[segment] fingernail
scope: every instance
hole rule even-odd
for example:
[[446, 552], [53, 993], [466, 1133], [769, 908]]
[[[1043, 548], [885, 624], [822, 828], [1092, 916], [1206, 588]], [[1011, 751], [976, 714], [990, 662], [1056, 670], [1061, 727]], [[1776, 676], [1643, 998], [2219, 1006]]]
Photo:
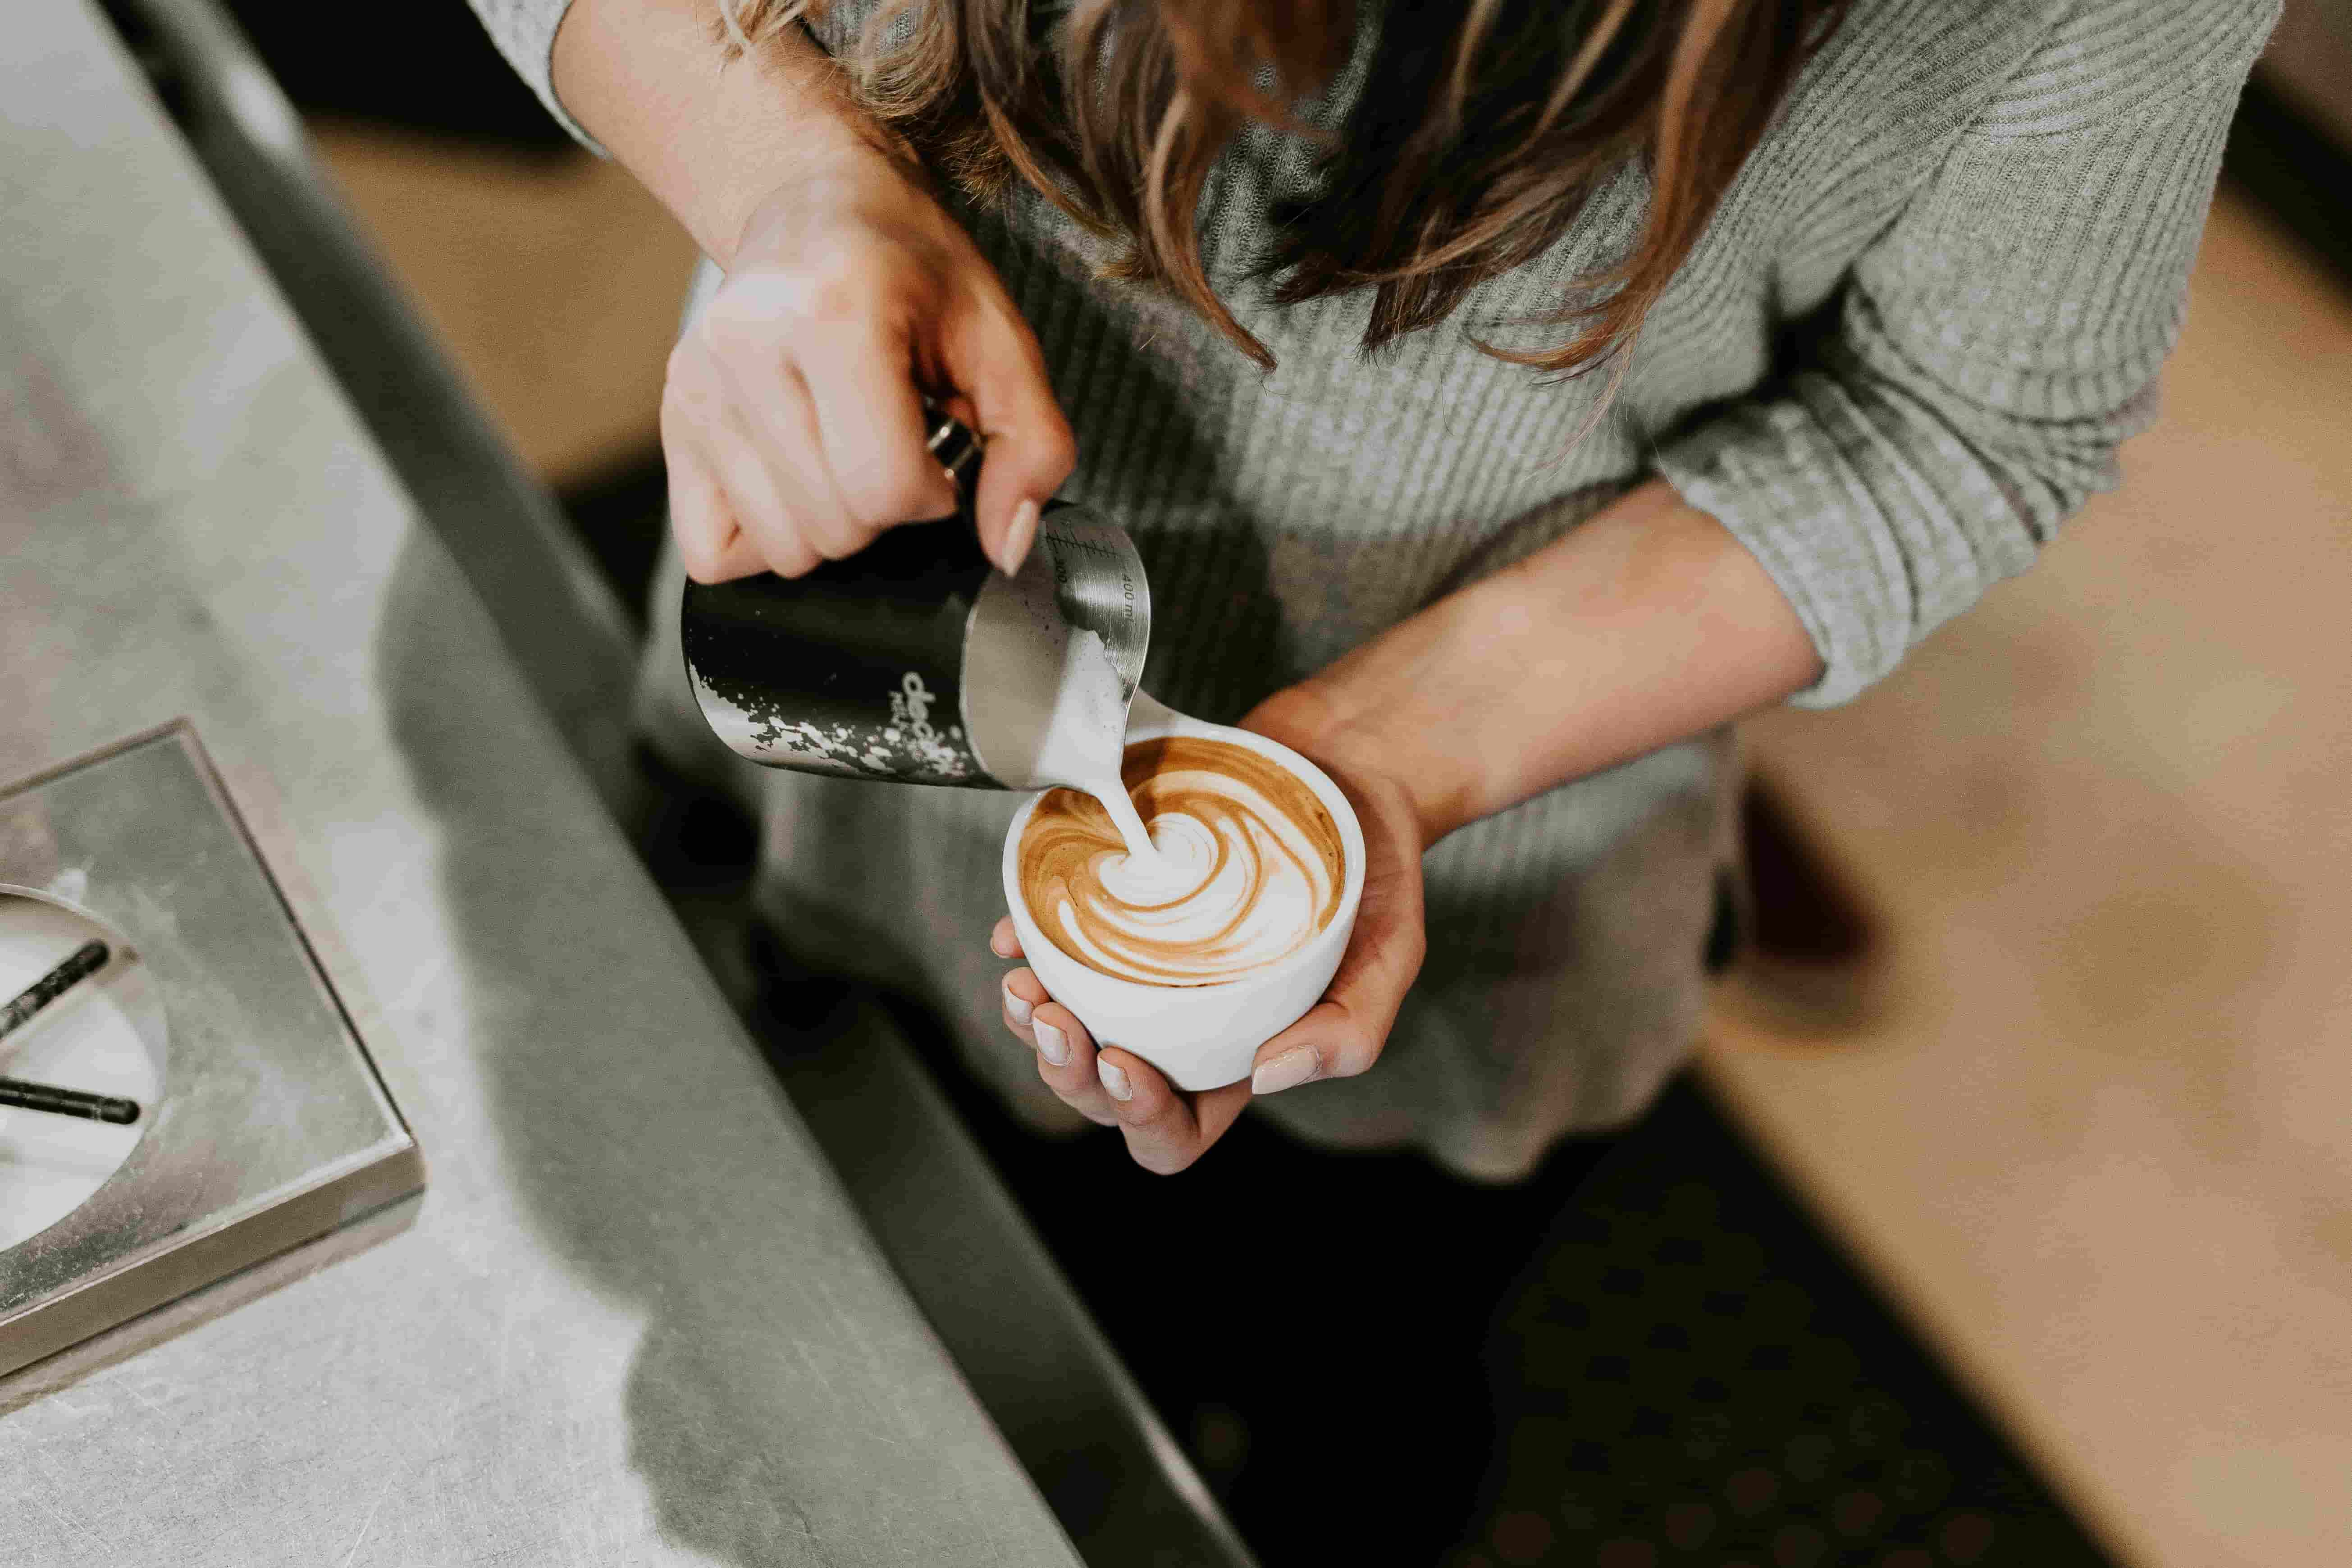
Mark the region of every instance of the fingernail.
[[1256, 1068], [1252, 1078], [1253, 1094], [1261, 1096], [1273, 1094], [1308, 1081], [1316, 1076], [1318, 1069], [1317, 1058], [1311, 1047], [1300, 1047], [1292, 1049]]
[[1002, 550], [1001, 569], [1009, 576], [1016, 574], [1033, 542], [1040, 514], [1038, 504], [1033, 500], [1024, 498], [1015, 508]]
[[1021, 997], [1012, 990], [1008, 981], [1003, 988], [1006, 1010], [1016, 1024], [1026, 1025], [1030, 1024], [1034, 1005]]
[[1128, 1075], [1121, 1068], [1106, 1058], [1097, 1058], [1097, 1074], [1103, 1088], [1115, 1100], [1125, 1102], [1131, 1100], [1133, 1090]]
[[1067, 1040], [1063, 1031], [1049, 1024], [1039, 1022], [1034, 1026], [1034, 1034], [1037, 1048], [1047, 1062], [1055, 1067], [1066, 1066], [1071, 1057]]

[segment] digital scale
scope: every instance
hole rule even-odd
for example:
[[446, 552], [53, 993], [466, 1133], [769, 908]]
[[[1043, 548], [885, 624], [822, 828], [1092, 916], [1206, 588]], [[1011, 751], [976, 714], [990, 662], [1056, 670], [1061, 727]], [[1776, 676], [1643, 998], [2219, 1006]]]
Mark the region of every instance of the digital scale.
[[13, 1373], [327, 1237], [362, 1233], [422, 1192], [425, 1173], [415, 1142], [188, 723], [182, 721], [0, 790], [0, 1405]]

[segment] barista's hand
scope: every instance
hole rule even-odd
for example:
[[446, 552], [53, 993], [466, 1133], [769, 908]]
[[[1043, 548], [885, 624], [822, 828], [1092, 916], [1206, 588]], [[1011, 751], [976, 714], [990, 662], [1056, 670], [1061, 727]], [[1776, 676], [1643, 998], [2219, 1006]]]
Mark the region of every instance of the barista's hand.
[[[1318, 702], [1295, 687], [1262, 704], [1241, 722], [1311, 758], [1338, 783], [1356, 810], [1366, 843], [1366, 881], [1350, 942], [1326, 994], [1304, 1017], [1259, 1048], [1252, 1079], [1198, 1093], [1178, 1090], [1154, 1068], [1119, 1047], [1098, 1050], [1076, 1016], [1051, 999], [1034, 970], [1016, 968], [1003, 984], [1003, 1019], [1008, 1028], [1036, 1051], [1039, 1075], [1062, 1099], [1095, 1122], [1119, 1127], [1136, 1163], [1158, 1173], [1173, 1173], [1192, 1164], [1231, 1125], [1252, 1098], [1320, 1079], [1353, 1076], [1373, 1066], [1425, 952], [1421, 857], [1433, 837], [1411, 793], [1375, 755], [1325, 728]], [[1006, 960], [1023, 956], [1009, 917], [992, 932], [991, 950]]]
[[948, 405], [988, 441], [975, 508], [982, 547], [1007, 572], [1016, 568], [1034, 539], [1039, 508], [1066, 480], [1075, 462], [1074, 439], [1050, 390], [1037, 342], [991, 266], [911, 169], [879, 147], [857, 139], [843, 149], [797, 160], [791, 179], [755, 210], [726, 264], [727, 279], [671, 353], [661, 416], [674, 531], [689, 576], [708, 584], [770, 570], [790, 577], [858, 551], [887, 527], [952, 512], [953, 489], [926, 449], [919, 388], [953, 389]]

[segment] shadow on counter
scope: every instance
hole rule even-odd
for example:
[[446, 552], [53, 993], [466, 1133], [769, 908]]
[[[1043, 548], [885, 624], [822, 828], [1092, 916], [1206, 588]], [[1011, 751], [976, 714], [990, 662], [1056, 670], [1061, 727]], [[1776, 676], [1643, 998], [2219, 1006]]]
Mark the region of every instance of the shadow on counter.
[[[528, 1218], [593, 1300], [565, 1299], [585, 1331], [609, 1337], [611, 1314], [632, 1320], [632, 1350], [617, 1403], [621, 1431], [509, 1432], [503, 1439], [593, 1450], [621, 1442], [666, 1542], [734, 1568], [832, 1560], [850, 1543], [917, 1560], [999, 1562], [1004, 1540], [1034, 1537], [1043, 1520], [975, 1534], [976, 1523], [1033, 1498], [977, 1414], [962, 1416], [962, 1384], [898, 1302], [882, 1261], [784, 1108], [712, 1095], [711, 1082], [759, 1082], [727, 1063], [667, 1050], [681, 1023], [696, 1025], [706, 1046], [719, 999], [681, 1021], [677, 998], [709, 984], [658, 904], [637, 929], [588, 929], [564, 911], [610, 900], [609, 875], [638, 878], [593, 794], [567, 766], [547, 778], [516, 777], [481, 761], [512, 752], [508, 718], [528, 705], [506, 668], [451, 658], [475, 613], [458, 569], [436, 549], [412, 542], [394, 565], [378, 648], [376, 683], [416, 794], [438, 829], [435, 868], [463, 963], [450, 1012], [478, 1031], [485, 1126], [467, 1131], [490, 1141]], [[562, 1315], [526, 1311], [487, 1338], [505, 1344], [500, 1378], [605, 1376], [577, 1363]], [[567, 985], [581, 973], [656, 977], [645, 988]], [[489, 1400], [451, 1418], [514, 1425], [515, 1415]], [[953, 1427], [928, 1427], [925, 1411], [954, 1412]], [[484, 1521], [484, 1531], [524, 1531], [530, 1521]]]

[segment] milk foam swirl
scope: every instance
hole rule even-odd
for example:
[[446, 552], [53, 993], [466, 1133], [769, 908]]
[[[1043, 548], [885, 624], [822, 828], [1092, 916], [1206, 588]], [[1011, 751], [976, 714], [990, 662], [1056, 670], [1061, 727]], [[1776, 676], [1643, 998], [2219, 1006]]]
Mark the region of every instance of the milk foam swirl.
[[1341, 837], [1328, 811], [1306, 784], [1270, 758], [1234, 742], [1184, 736], [1138, 742], [1127, 748], [1122, 779], [1160, 853], [1158, 867], [1129, 855], [1102, 805], [1076, 790], [1054, 790], [1042, 799], [1023, 834], [1018, 858], [1020, 886], [1031, 913], [1058, 946], [1090, 967], [1117, 977], [1163, 985], [1201, 985], [1239, 979], [1278, 963], [1307, 942], [1334, 918], [1345, 883]]

